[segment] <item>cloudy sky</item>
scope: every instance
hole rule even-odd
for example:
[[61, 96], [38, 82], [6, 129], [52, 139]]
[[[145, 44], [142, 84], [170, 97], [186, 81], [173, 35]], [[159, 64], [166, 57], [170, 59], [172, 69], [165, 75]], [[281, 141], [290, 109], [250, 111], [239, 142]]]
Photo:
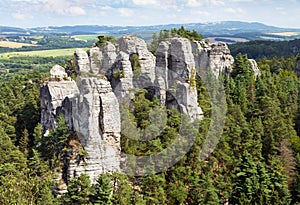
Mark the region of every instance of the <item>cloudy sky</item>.
[[150, 25], [178, 23], [213, 22], [227, 20], [237, 20], [251, 22], [259, 22], [274, 26], [300, 28], [300, 0], [1, 0], [0, 5], [0, 25], [24, 27], [50, 26], [73, 25]]

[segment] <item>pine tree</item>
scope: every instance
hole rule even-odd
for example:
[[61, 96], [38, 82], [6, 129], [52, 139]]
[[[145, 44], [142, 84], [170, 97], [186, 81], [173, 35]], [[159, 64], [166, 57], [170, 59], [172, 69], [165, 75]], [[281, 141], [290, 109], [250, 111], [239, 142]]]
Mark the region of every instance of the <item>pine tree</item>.
[[91, 201], [93, 204], [106, 205], [112, 205], [112, 194], [113, 188], [110, 177], [110, 174], [101, 174], [97, 179], [95, 185], [92, 185], [92, 192]]
[[23, 153], [25, 156], [26, 157], [28, 156], [29, 148], [29, 137], [28, 130], [26, 129], [24, 129], [22, 136], [19, 142], [19, 148], [22, 153], [23, 151]]
[[290, 192], [288, 188], [288, 184], [287, 177], [282, 172], [282, 166], [281, 162], [277, 159], [273, 157], [270, 161], [270, 166], [268, 170], [269, 172], [271, 182], [270, 188], [272, 192], [270, 202], [270, 204], [279, 204], [286, 205], [290, 204], [291, 199]]
[[42, 136], [42, 126], [39, 122], [34, 129], [33, 135], [34, 143], [33, 143], [35, 147], [36, 145], [36, 147], [40, 146], [40, 144]]
[[123, 205], [132, 204], [132, 203], [131, 199], [137, 196], [132, 196], [132, 189], [131, 180], [129, 180], [128, 176], [124, 175], [125, 174], [115, 172], [115, 173], [112, 174], [113, 192], [112, 200], [113, 204], [118, 204]]
[[245, 151], [238, 166], [238, 168], [239, 168], [235, 174], [234, 181], [234, 190], [231, 197], [230, 202], [232, 204], [250, 204], [254, 201], [260, 185], [259, 182], [256, 164], [252, 161], [252, 157], [249, 153]]
[[63, 195], [62, 200], [63, 200], [63, 204], [70, 205], [76, 204], [77, 205], [85, 205], [89, 204], [89, 198], [91, 194], [91, 191], [90, 180], [88, 176], [84, 174], [83, 174], [76, 178], [71, 178], [70, 182], [67, 188], [67, 193]]

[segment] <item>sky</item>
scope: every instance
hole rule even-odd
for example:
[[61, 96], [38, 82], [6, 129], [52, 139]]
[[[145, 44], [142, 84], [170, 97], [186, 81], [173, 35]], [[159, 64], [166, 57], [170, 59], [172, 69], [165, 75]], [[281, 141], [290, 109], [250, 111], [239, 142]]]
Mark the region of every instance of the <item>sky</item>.
[[250, 22], [258, 22], [274, 26], [289, 28], [300, 28], [300, 0], [1, 0], [0, 5], [0, 26], [13, 26], [26, 28], [35, 27], [72, 25], [113, 25], [117, 26], [144, 25], [155, 25], [179, 23], [194, 23], [217, 22], [221, 21], [234, 20]]

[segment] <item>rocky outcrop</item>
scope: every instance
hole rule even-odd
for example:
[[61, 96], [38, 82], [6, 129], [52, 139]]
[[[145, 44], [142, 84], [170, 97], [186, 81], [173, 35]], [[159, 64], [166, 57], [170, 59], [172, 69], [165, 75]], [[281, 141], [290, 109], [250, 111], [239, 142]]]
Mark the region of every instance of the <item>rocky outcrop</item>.
[[192, 48], [191, 42], [187, 39], [183, 38], [174, 38], [169, 42], [162, 42], [159, 46], [157, 50], [156, 69], [156, 83], [159, 85], [157, 95], [162, 103], [163, 103], [169, 108], [173, 107], [178, 108], [181, 112], [186, 114], [190, 116], [192, 120], [198, 119], [202, 119], [202, 109], [198, 106], [197, 97], [197, 92], [195, 84], [196, 78], [196, 66], [193, 53]]
[[196, 75], [201, 70], [212, 72], [217, 77], [221, 73], [230, 71], [233, 59], [226, 44], [220, 43], [210, 45], [204, 42], [191, 42], [184, 38], [173, 38], [169, 41], [161, 42], [155, 56], [148, 50], [145, 41], [134, 36], [125, 35], [119, 39], [115, 45], [109, 42], [101, 48], [93, 47], [87, 52], [77, 48], [74, 54], [74, 58], [70, 63], [71, 67], [66, 69], [73, 76], [77, 76], [76, 82], [69, 77], [61, 66], [55, 66], [50, 70], [51, 76], [41, 89], [42, 122], [44, 133], [55, 128], [55, 120], [60, 113], [64, 114], [69, 130], [75, 132], [82, 147], [88, 154], [84, 157], [84, 164], [81, 157], [71, 157], [68, 161], [67, 178], [85, 173], [89, 175], [93, 182], [99, 174], [109, 171], [117, 171], [121, 169], [120, 137], [121, 128], [119, 104], [123, 98], [134, 98], [133, 91], [137, 89], [146, 89], [151, 95], [155, 96], [168, 108], [176, 108], [189, 116], [191, 121], [202, 119], [203, 113], [197, 102]]
[[230, 72], [233, 63], [233, 59], [227, 46], [225, 43], [217, 43], [210, 45], [204, 41], [198, 42], [197, 41], [191, 42], [189, 40], [182, 38], [174, 38], [167, 42], [160, 43], [156, 53], [156, 83], [159, 87], [159, 91], [157, 93], [161, 102], [166, 104], [167, 107], [173, 106], [177, 104], [182, 112], [188, 114], [193, 120], [202, 118], [202, 112], [197, 102], [197, 92], [195, 87], [196, 79], [196, 74], [200, 74], [200, 70], [208, 71], [212, 73], [217, 77], [222, 73]]
[[230, 53], [230, 51], [227, 45], [227, 44], [220, 42], [209, 44], [207, 42], [204, 41], [200, 42], [192, 42], [193, 52], [197, 71], [204, 70], [208, 71], [214, 74], [218, 79], [219, 74], [223, 74], [231, 72], [232, 66], [234, 60]]
[[89, 175], [93, 181], [98, 175], [104, 172], [113, 171], [120, 171], [120, 133], [121, 129], [120, 124], [120, 114], [118, 101], [112, 90], [109, 82], [105, 80], [94, 78], [80, 78], [79, 81], [80, 85], [79, 90], [79, 94], [70, 99], [72, 106], [73, 129], [77, 134], [82, 145], [88, 154], [85, 158], [87, 165], [84, 170], [80, 169], [81, 171], [76, 170], [76, 168], [72, 171], [80, 175], [82, 172]]
[[88, 59], [88, 55], [84, 50], [80, 49], [76, 49], [75, 53], [74, 51], [74, 55], [76, 62], [76, 70], [78, 74], [79, 72], [79, 74], [83, 72], [89, 72], [91, 71], [89, 57]]
[[253, 59], [249, 59], [250, 67], [254, 73], [255, 78], [261, 74], [256, 61]]
[[[79, 159], [82, 158], [79, 152], [71, 154], [67, 161], [68, 167], [65, 181], [84, 173], [89, 175], [92, 181], [95, 181], [97, 176], [104, 172], [120, 170], [120, 116], [118, 100], [112, 91], [110, 83], [106, 80], [100, 78], [86, 77], [78, 77], [77, 83], [70, 78], [62, 79], [58, 80], [57, 74], [62, 71], [56, 72], [58, 66], [54, 66], [51, 70], [51, 77], [41, 89], [41, 94], [42, 122], [44, 133], [47, 134], [47, 131], [55, 128], [55, 121], [59, 114], [63, 114], [66, 120], [69, 130], [75, 132], [83, 148], [87, 153], [83, 161]], [[55, 78], [52, 78], [52, 73], [55, 73]], [[61, 76], [66, 76], [63, 72]]]
[[[65, 77], [68, 75], [64, 71], [62, 67], [56, 64], [50, 71], [51, 76], [48, 82], [42, 87], [40, 91], [41, 99], [41, 121], [43, 128], [44, 133], [48, 132], [47, 131], [55, 128], [55, 121], [58, 116], [61, 112], [61, 108], [62, 104], [66, 97], [71, 97], [79, 93], [78, 87], [75, 82], [69, 77]], [[69, 128], [71, 129], [72, 125], [70, 124]]]
[[215, 76], [217, 76], [221, 73], [227, 73], [231, 71], [231, 67], [234, 60], [232, 56], [230, 55], [230, 51], [226, 43], [219, 42], [211, 45], [211, 49], [207, 49], [207, 51], [209, 54], [209, 67]]

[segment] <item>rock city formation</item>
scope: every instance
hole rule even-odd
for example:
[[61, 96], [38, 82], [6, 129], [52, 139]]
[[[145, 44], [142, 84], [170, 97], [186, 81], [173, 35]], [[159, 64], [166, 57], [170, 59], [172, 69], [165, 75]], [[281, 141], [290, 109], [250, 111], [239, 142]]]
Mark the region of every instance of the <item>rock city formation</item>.
[[[66, 69], [56, 65], [50, 70], [51, 76], [41, 89], [42, 126], [45, 134], [56, 126], [55, 120], [59, 114], [64, 114], [69, 130], [75, 132], [83, 148], [87, 153], [82, 163], [74, 157], [69, 159], [67, 179], [85, 173], [94, 181], [99, 174], [110, 171], [120, 171], [121, 163], [120, 136], [121, 131], [120, 108], [123, 99], [133, 98], [132, 89], [145, 89], [160, 100], [161, 104], [169, 108], [174, 107], [189, 116], [191, 120], [202, 119], [203, 113], [197, 102], [197, 93], [195, 83], [196, 74], [201, 70], [212, 72], [217, 78], [220, 73], [230, 72], [234, 60], [226, 44], [222, 43], [209, 44], [203, 41], [199, 42], [191, 42], [184, 38], [175, 38], [160, 43], [155, 56], [148, 51], [146, 42], [134, 36], [125, 35], [114, 44], [109, 42], [101, 48], [94, 46], [87, 52], [81, 49], [76, 50], [70, 67]], [[75, 81], [70, 77], [70, 73], [76, 74], [77, 77]]]

